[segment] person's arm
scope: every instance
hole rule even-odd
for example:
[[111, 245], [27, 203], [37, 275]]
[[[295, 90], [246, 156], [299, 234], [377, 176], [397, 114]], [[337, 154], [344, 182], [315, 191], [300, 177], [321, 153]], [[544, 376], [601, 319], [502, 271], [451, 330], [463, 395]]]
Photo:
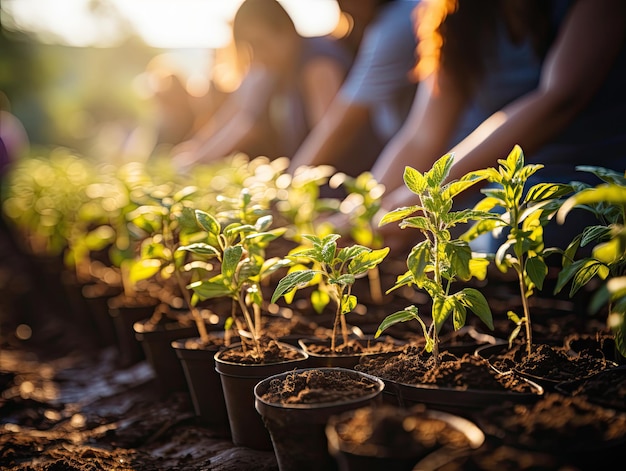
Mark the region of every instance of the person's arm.
[[305, 67], [303, 71], [303, 93], [307, 120], [310, 125], [314, 126], [318, 124], [328, 109], [338, 92], [345, 77], [347, 70], [343, 67], [335, 60], [326, 57], [323, 57], [310, 61]]
[[212, 119], [190, 140], [175, 147], [172, 153], [175, 166], [181, 169], [185, 169], [197, 163], [206, 163], [226, 156], [236, 150], [253, 137], [258, 117], [267, 103], [273, 86], [273, 78], [262, 69], [252, 69], [245, 77], [240, 87], [228, 97]]
[[419, 84], [409, 116], [400, 130], [384, 148], [372, 169], [373, 177], [380, 183], [384, 185], [388, 193], [403, 185], [403, 175], [405, 166], [410, 165], [421, 171], [429, 169], [437, 158], [445, 153], [466, 105], [466, 99], [442, 74], [437, 77], [430, 76]]
[[333, 165], [335, 156], [343, 153], [351, 145], [359, 131], [369, 122], [369, 110], [367, 106], [349, 103], [337, 96], [333, 101], [324, 115], [318, 123], [308, 135], [291, 160], [289, 172], [293, 173], [299, 166], [314, 166], [326, 164]]
[[[449, 179], [457, 179], [471, 171], [496, 165], [497, 159], [505, 157], [517, 143], [527, 152], [531, 152], [547, 142], [567, 126], [591, 99], [607, 75], [624, 41], [626, 26], [626, 3], [619, 0], [578, 0], [570, 12], [544, 62], [538, 88], [522, 96], [488, 118], [472, 133], [450, 150], [456, 155]], [[380, 164], [377, 176], [384, 181], [397, 183], [402, 178], [404, 166], [409, 165], [426, 172], [443, 152], [425, 154], [418, 150], [418, 143], [432, 139], [432, 130], [437, 128], [435, 121], [428, 123], [426, 117], [444, 119], [442, 114], [432, 114], [425, 112], [436, 103], [437, 98], [430, 94], [424, 102], [424, 116], [414, 127], [413, 147], [405, 148], [403, 155], [396, 151], [396, 158], [389, 163]], [[383, 202], [384, 211], [417, 203], [414, 196], [404, 185], [398, 186], [390, 185]], [[398, 229], [396, 225], [390, 224], [380, 230], [391, 245], [402, 246], [407, 235]], [[445, 74], [441, 73], [438, 77], [442, 100], [451, 92], [446, 86]]]
[[455, 154], [455, 161], [450, 178], [455, 179], [472, 170], [495, 165], [498, 158], [504, 158], [515, 144], [519, 144], [525, 152], [529, 153], [539, 148], [563, 130], [590, 101], [605, 79], [624, 41], [626, 33], [626, 3], [621, 0], [578, 0], [573, 6], [545, 60], [538, 88], [514, 101], [486, 120], [478, 129], [452, 149]]

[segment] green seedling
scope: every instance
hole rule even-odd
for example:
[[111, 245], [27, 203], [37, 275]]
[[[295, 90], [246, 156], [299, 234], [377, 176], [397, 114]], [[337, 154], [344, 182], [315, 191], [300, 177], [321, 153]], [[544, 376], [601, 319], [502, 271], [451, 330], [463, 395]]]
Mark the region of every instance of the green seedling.
[[359, 245], [354, 245], [341, 248], [336, 244], [341, 235], [333, 234], [322, 237], [306, 234], [302, 237], [310, 242], [312, 247], [296, 249], [287, 258], [292, 260], [294, 264], [287, 275], [280, 280], [270, 300], [275, 303], [282, 295], [287, 298], [299, 289], [316, 284], [323, 287], [321, 292], [326, 294], [336, 305], [331, 341], [331, 351], [336, 352], [338, 331], [341, 324], [342, 339], [344, 343], [348, 343], [348, 331], [344, 316], [356, 307], [358, 301], [356, 296], [351, 293], [352, 288], [357, 278], [366, 275], [368, 271], [381, 263], [388, 253], [390, 248], [372, 249]]
[[491, 216], [483, 211], [469, 210], [452, 211], [453, 197], [485, 178], [477, 173], [468, 174], [457, 181], [444, 183], [449, 174], [453, 160], [452, 154], [446, 154], [435, 162], [431, 170], [423, 174], [411, 167], [406, 166], [403, 178], [406, 186], [420, 200], [417, 205], [398, 208], [383, 216], [380, 225], [398, 221], [401, 228], [417, 229], [423, 237], [412, 249], [407, 258], [407, 272], [400, 276], [389, 292], [406, 285], [413, 285], [426, 291], [432, 300], [431, 323], [428, 327], [419, 315], [417, 307], [413, 305], [390, 315], [383, 320], [376, 333], [378, 337], [384, 330], [397, 323], [416, 320], [420, 323], [426, 341], [425, 350], [432, 353], [437, 363], [439, 362], [439, 333], [447, 319], [452, 316], [455, 331], [465, 325], [468, 310], [477, 315], [489, 328], [494, 329], [491, 311], [483, 294], [475, 288], [467, 287], [452, 293], [451, 286], [455, 280], [468, 280], [473, 276], [485, 278], [488, 260], [474, 257], [466, 241], [453, 238], [450, 231], [456, 225]]
[[[253, 341], [254, 351], [258, 357], [262, 356], [259, 340], [262, 328], [261, 309], [263, 302], [261, 284], [264, 279], [283, 267], [287, 266], [290, 262], [279, 257], [265, 258], [265, 250], [270, 242], [282, 236], [286, 228], [271, 228], [273, 216], [262, 213], [259, 208], [252, 204], [250, 193], [246, 190], [242, 190], [239, 206], [236, 210], [228, 211], [229, 217], [238, 217], [240, 221], [234, 221], [222, 226], [218, 218], [206, 212], [196, 209], [195, 216], [198, 225], [203, 229], [205, 240], [179, 247], [179, 253], [190, 252], [209, 260], [217, 260], [220, 265], [219, 272], [207, 278], [190, 283], [187, 287], [194, 292], [193, 301], [227, 297], [239, 306], [244, 318], [246, 329]], [[233, 321], [237, 326], [242, 325], [235, 316], [233, 309]], [[250, 313], [250, 305], [254, 311]], [[242, 340], [247, 336], [242, 335]]]
[[541, 290], [548, 270], [545, 259], [550, 255], [559, 251], [555, 248], [545, 248], [544, 243], [544, 227], [554, 215], [562, 202], [562, 198], [573, 191], [570, 185], [551, 183], [539, 183], [525, 191], [528, 179], [544, 166], [539, 164], [525, 164], [522, 149], [516, 145], [505, 159], [498, 159], [499, 169], [489, 168], [478, 172], [495, 186], [480, 190], [486, 195], [474, 208], [480, 211], [502, 210], [475, 224], [463, 237], [468, 241], [481, 234], [493, 231], [497, 233], [505, 231], [508, 235], [495, 254], [495, 264], [500, 271], [505, 272], [513, 268], [517, 276], [523, 309], [523, 317], [510, 310], [507, 314], [516, 326], [509, 337], [509, 345], [518, 336], [522, 328], [525, 327], [527, 353], [530, 354], [532, 349], [532, 328], [529, 298], [533, 295], [535, 288]]
[[[622, 356], [626, 356], [626, 179], [624, 174], [600, 167], [580, 166], [578, 170], [592, 173], [605, 182], [594, 187], [581, 184], [575, 193], [564, 202], [557, 214], [557, 221], [562, 223], [573, 208], [581, 208], [592, 212], [598, 220], [598, 224], [589, 226], [576, 236], [568, 246], [563, 257], [563, 269], [559, 272], [555, 293], [560, 292], [571, 280], [570, 297], [596, 277], [606, 282], [594, 295], [589, 306], [591, 312], [597, 312], [602, 306], [608, 306], [608, 324], [614, 334], [616, 346]], [[575, 255], [579, 248], [594, 243], [590, 256], [574, 260]]]

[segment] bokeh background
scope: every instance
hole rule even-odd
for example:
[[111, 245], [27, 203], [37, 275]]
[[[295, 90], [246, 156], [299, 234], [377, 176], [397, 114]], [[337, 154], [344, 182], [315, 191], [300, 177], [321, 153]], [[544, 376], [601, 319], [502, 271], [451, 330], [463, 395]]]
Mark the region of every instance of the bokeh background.
[[[32, 149], [63, 146], [91, 159], [115, 163], [147, 159], [154, 152], [158, 129], [166, 118], [175, 123], [181, 120], [184, 107], [192, 107], [200, 117], [210, 114], [217, 97], [238, 87], [242, 65], [234, 61], [230, 22], [242, 0], [3, 0], [0, 5], [1, 21], [0, 48], [0, 100], [3, 111], [12, 113], [23, 125]], [[307, 36], [337, 33], [342, 19], [335, 0], [281, 0], [301, 34]], [[182, 85], [187, 96], [184, 103], [176, 94], [175, 85]]]

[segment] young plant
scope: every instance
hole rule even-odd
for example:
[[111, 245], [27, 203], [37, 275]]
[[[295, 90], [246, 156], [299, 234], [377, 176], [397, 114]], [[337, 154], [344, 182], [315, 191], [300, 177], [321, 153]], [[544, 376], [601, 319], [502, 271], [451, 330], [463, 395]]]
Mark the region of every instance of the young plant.
[[[513, 269], [517, 275], [523, 310], [523, 318], [511, 311], [506, 314], [516, 325], [509, 338], [509, 345], [515, 339], [524, 325], [526, 336], [526, 350], [529, 355], [532, 350], [532, 325], [528, 300], [536, 288], [541, 290], [548, 270], [545, 258], [551, 254], [558, 252], [558, 249], [544, 247], [543, 228], [553, 216], [560, 206], [562, 197], [571, 193], [573, 188], [569, 185], [552, 183], [539, 183], [525, 191], [529, 178], [544, 166], [539, 164], [525, 165], [522, 149], [517, 144], [505, 159], [498, 159], [499, 169], [487, 168], [479, 173], [495, 186], [481, 190], [486, 196], [474, 208], [480, 212], [490, 211], [496, 208], [496, 212], [479, 222], [463, 236], [468, 241], [479, 235], [490, 231], [499, 232], [505, 231], [507, 236], [495, 253], [495, 265], [503, 272]], [[499, 208], [502, 212], [497, 214]]]
[[[259, 208], [253, 205], [249, 192], [244, 189], [241, 193], [240, 205], [234, 212], [229, 211], [230, 216], [238, 215], [239, 221], [234, 221], [223, 226], [216, 217], [206, 212], [195, 209], [195, 216], [197, 223], [205, 232], [205, 241], [179, 247], [179, 252], [191, 252], [209, 260], [216, 259], [220, 264], [219, 272], [209, 278], [192, 282], [188, 286], [194, 293], [194, 301], [226, 297], [232, 299], [239, 307], [243, 315], [246, 327], [253, 341], [254, 351], [258, 358], [262, 357], [261, 346], [259, 339], [262, 329], [260, 312], [263, 302], [261, 283], [264, 279], [279, 269], [288, 265], [290, 261], [279, 257], [265, 258], [265, 250], [268, 244], [284, 234], [285, 228], [270, 229], [274, 218], [268, 214], [262, 214]], [[240, 325], [233, 310], [233, 323]], [[255, 311], [251, 315], [249, 305]], [[242, 337], [242, 346], [246, 347]]]
[[390, 315], [380, 323], [376, 336], [394, 324], [415, 319], [420, 323], [426, 341], [425, 350], [432, 353], [436, 363], [439, 363], [439, 333], [446, 320], [452, 315], [455, 330], [464, 327], [468, 309], [477, 315], [489, 328], [494, 329], [491, 311], [482, 293], [470, 286], [451, 294], [451, 286], [455, 280], [468, 280], [473, 276], [485, 278], [488, 261], [474, 257], [467, 242], [452, 237], [450, 230], [458, 224], [490, 216], [482, 211], [468, 209], [452, 212], [453, 198], [464, 190], [481, 181], [484, 177], [477, 173], [468, 174], [459, 180], [443, 184], [449, 174], [453, 159], [452, 154], [446, 154], [435, 162], [431, 170], [423, 174], [411, 167], [406, 166], [403, 178], [408, 189], [418, 197], [419, 203], [412, 206], [398, 208], [386, 214], [380, 221], [380, 225], [398, 221], [401, 228], [415, 228], [424, 236], [412, 249], [407, 259], [407, 272], [399, 277], [389, 292], [405, 285], [413, 285], [426, 291], [432, 300], [431, 323], [428, 327], [419, 315], [417, 307], [413, 305]]
[[[330, 181], [331, 187], [342, 186], [346, 189], [347, 195], [339, 206], [339, 211], [348, 218], [350, 237], [358, 244], [376, 249], [382, 248], [384, 244], [381, 233], [374, 230], [372, 223], [381, 207], [381, 202], [384, 191], [384, 186], [378, 183], [370, 172], [364, 172], [356, 177], [351, 177], [343, 173], [339, 173], [333, 176]], [[375, 266], [367, 273], [372, 300], [378, 304], [383, 304], [383, 296], [380, 278], [379, 267]]]
[[[208, 341], [208, 335], [205, 323], [200, 313], [196, 307], [186, 286], [187, 282], [184, 275], [187, 270], [185, 266], [185, 253], [177, 249], [182, 245], [192, 243], [200, 232], [195, 220], [192, 206], [188, 200], [196, 191], [195, 187], [185, 187], [178, 190], [172, 184], [156, 187], [150, 196], [151, 202], [140, 206], [128, 215], [129, 221], [148, 234], [141, 245], [139, 258], [131, 264], [128, 277], [130, 282], [134, 284], [142, 280], [150, 279], [158, 274], [164, 281], [173, 277], [187, 307], [193, 315], [202, 342]], [[192, 263], [192, 268], [200, 268], [202, 261]], [[202, 265], [203, 270], [211, 270], [211, 265]]]
[[[559, 272], [555, 293], [560, 292], [571, 280], [570, 297], [574, 296], [577, 291], [596, 277], [606, 281], [603, 287], [591, 298], [590, 311], [595, 312], [604, 306], [608, 306], [608, 324], [614, 334], [616, 346], [621, 355], [626, 357], [626, 182], [624, 174], [600, 167], [580, 166], [577, 170], [591, 172], [605, 182], [594, 187], [587, 185], [581, 185], [575, 194], [566, 200], [557, 213], [557, 221], [562, 223], [573, 208], [582, 208], [592, 212], [598, 220], [598, 224], [586, 227], [581, 234], [577, 235], [568, 246], [563, 257], [563, 269]], [[575, 260], [574, 257], [579, 248], [594, 243], [590, 256]]]
[[[296, 249], [287, 258], [292, 260], [295, 264], [287, 275], [280, 280], [270, 300], [275, 303], [282, 295], [287, 298], [299, 289], [315, 284], [323, 284], [325, 290], [336, 305], [331, 341], [331, 351], [335, 353], [337, 346], [336, 340], [338, 333], [339, 325], [341, 325], [343, 343], [348, 343], [348, 335], [345, 315], [353, 310], [357, 304], [357, 298], [351, 292], [354, 283], [358, 277], [365, 276], [368, 271], [381, 263], [388, 253], [390, 248], [372, 249], [359, 245], [354, 245], [341, 248], [336, 244], [341, 235], [333, 234], [321, 237], [304, 233], [303, 238], [311, 242], [313, 247]], [[307, 268], [305, 264], [309, 264], [312, 268]]]

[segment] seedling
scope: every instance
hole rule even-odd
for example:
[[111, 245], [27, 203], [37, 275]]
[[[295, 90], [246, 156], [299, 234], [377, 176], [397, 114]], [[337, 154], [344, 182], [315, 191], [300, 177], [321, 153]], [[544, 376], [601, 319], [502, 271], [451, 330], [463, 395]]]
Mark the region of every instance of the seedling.
[[505, 272], [512, 268], [517, 275], [523, 310], [523, 318], [511, 310], [506, 314], [516, 325], [509, 338], [509, 345], [517, 337], [521, 329], [525, 326], [527, 354], [532, 352], [532, 328], [530, 311], [528, 301], [536, 288], [541, 290], [548, 270], [545, 260], [548, 255], [559, 252], [554, 248], [545, 248], [543, 239], [544, 227], [554, 215], [561, 203], [560, 198], [571, 193], [573, 188], [569, 185], [552, 183], [539, 183], [524, 191], [529, 178], [542, 168], [541, 164], [524, 164], [524, 156], [520, 146], [515, 146], [506, 159], [498, 159], [499, 169], [489, 168], [479, 172], [496, 186], [481, 190], [486, 196], [474, 207], [481, 212], [490, 211], [497, 207], [504, 212], [500, 214], [493, 213], [479, 222], [463, 236], [468, 241], [481, 234], [492, 231], [497, 232], [508, 231], [506, 239], [495, 252], [495, 264], [500, 271]]
[[[557, 213], [557, 221], [562, 223], [573, 208], [582, 208], [592, 212], [598, 220], [598, 224], [586, 227], [581, 234], [577, 235], [568, 246], [563, 257], [563, 269], [559, 272], [555, 293], [561, 291], [565, 285], [571, 281], [570, 297], [574, 296], [577, 291], [596, 277], [606, 281], [604, 285], [593, 297], [589, 307], [592, 313], [604, 306], [608, 306], [608, 324], [614, 334], [616, 346], [622, 356], [626, 356], [626, 179], [623, 174], [604, 168], [588, 166], [579, 166], [578, 170], [591, 172], [605, 182], [594, 187], [582, 184], [576, 193], [566, 200]], [[573, 260], [578, 248], [590, 244], [595, 244], [589, 257]]]
[[368, 271], [381, 263], [388, 253], [390, 248], [372, 249], [359, 245], [354, 245], [341, 248], [336, 244], [341, 235], [333, 234], [321, 237], [304, 233], [303, 238], [311, 242], [313, 247], [296, 249], [287, 258], [293, 261], [294, 265], [289, 273], [280, 280], [270, 300], [274, 302], [282, 296], [288, 297], [299, 289], [316, 284], [321, 285], [336, 305], [331, 341], [331, 352], [336, 352], [337, 345], [336, 340], [340, 324], [344, 344], [348, 342], [348, 333], [344, 315], [354, 310], [358, 301], [356, 296], [351, 293], [352, 288], [357, 278], [366, 275]]
[[[358, 244], [376, 249], [382, 248], [384, 244], [381, 233], [375, 230], [372, 222], [381, 207], [381, 202], [384, 191], [384, 186], [378, 183], [370, 172], [364, 172], [356, 177], [351, 177], [340, 172], [331, 178], [330, 185], [335, 186], [342, 185], [348, 194], [339, 206], [339, 211], [348, 217], [349, 225], [349, 235]], [[368, 272], [368, 277], [370, 292], [373, 302], [383, 304], [383, 297], [378, 265]]]
[[[263, 215], [258, 207], [253, 206], [249, 192], [244, 189], [241, 193], [240, 205], [237, 211], [229, 212], [230, 216], [238, 215], [240, 220], [223, 226], [216, 217], [206, 212], [196, 209], [195, 216], [197, 223], [205, 232], [205, 241], [179, 247], [179, 253], [189, 252], [202, 256], [208, 260], [215, 259], [219, 262], [221, 267], [218, 273], [207, 279], [199, 280], [189, 284], [188, 288], [194, 291], [194, 301], [225, 297], [229, 297], [241, 310], [257, 356], [261, 358], [261, 347], [259, 340], [262, 326], [260, 312], [263, 302], [261, 282], [272, 273], [289, 264], [288, 260], [275, 257], [265, 260], [265, 250], [268, 244], [284, 234], [285, 228], [270, 229], [274, 218], [267, 214]], [[251, 315], [249, 306], [253, 306], [255, 312]], [[234, 325], [239, 325], [237, 319], [233, 317]], [[245, 343], [242, 335], [242, 343], [245, 349]]]
[[[187, 282], [182, 278], [185, 271], [185, 252], [178, 251], [179, 245], [195, 241], [193, 237], [200, 232], [197, 226], [189, 199], [196, 191], [196, 187], [185, 187], [176, 191], [172, 184], [155, 188], [151, 195], [152, 203], [140, 206], [128, 215], [130, 221], [150, 235], [141, 244], [140, 257], [132, 263], [129, 272], [129, 280], [133, 283], [151, 278], [159, 274], [164, 281], [174, 276], [178, 287], [186, 305], [193, 315], [202, 342], [208, 342], [208, 335], [204, 321], [200, 313], [196, 307], [186, 286]], [[209, 265], [202, 268], [209, 270], [213, 267]], [[193, 266], [197, 269], [200, 262], [196, 262]]]
[[455, 331], [464, 326], [468, 309], [477, 315], [489, 328], [494, 329], [491, 311], [482, 293], [470, 286], [454, 293], [450, 292], [454, 280], [468, 280], [473, 276], [485, 278], [488, 260], [473, 257], [468, 242], [453, 238], [449, 230], [458, 224], [491, 216], [483, 211], [466, 209], [452, 212], [453, 198], [464, 190], [484, 179], [479, 173], [470, 173], [458, 180], [444, 184], [452, 166], [453, 156], [447, 153], [435, 162], [431, 170], [423, 174], [411, 167], [406, 167], [403, 175], [405, 186], [420, 199], [417, 205], [398, 208], [386, 214], [380, 221], [380, 225], [400, 221], [400, 227], [418, 229], [424, 238], [412, 248], [407, 259], [407, 272], [399, 277], [389, 292], [406, 285], [414, 285], [426, 291], [432, 300], [431, 323], [428, 327], [419, 315], [417, 306], [413, 305], [390, 315], [382, 321], [376, 333], [377, 338], [386, 329], [395, 324], [415, 319], [420, 323], [426, 341], [425, 350], [433, 354], [435, 362], [439, 363], [439, 333], [446, 320], [452, 315]]

